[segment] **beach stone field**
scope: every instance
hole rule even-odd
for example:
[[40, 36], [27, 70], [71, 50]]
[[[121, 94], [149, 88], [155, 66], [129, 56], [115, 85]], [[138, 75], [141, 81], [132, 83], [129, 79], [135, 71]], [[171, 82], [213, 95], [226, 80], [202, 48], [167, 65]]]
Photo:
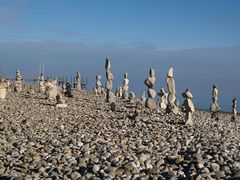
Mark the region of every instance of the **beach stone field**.
[[42, 94], [38, 93], [28, 94], [26, 89], [18, 93], [9, 92], [6, 98], [0, 101], [0, 179], [73, 179], [161, 179], [240, 179], [240, 117], [231, 122], [231, 113], [218, 113], [219, 120], [211, 119], [211, 112], [196, 110], [193, 115], [193, 126], [185, 125], [185, 116], [183, 112], [178, 115], [168, 114], [164, 112], [151, 112], [139, 103], [131, 103], [127, 100], [117, 98], [113, 109], [110, 103], [106, 103], [104, 95], [97, 95], [91, 92], [83, 91], [74, 91], [72, 99], [65, 97], [67, 108], [58, 108]]

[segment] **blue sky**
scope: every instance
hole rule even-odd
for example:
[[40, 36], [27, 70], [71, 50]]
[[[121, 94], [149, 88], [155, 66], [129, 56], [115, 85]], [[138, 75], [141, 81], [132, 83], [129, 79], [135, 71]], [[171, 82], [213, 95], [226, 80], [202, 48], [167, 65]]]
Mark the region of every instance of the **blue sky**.
[[110, 45], [133, 46], [143, 45], [153, 46], [161, 50], [202, 48], [215, 47], [240, 46], [240, 1], [236, 0], [166, 0], [120, 0], [116, 1], [110, 0], [43, 0], [39, 1], [21, 0], [0, 0], [0, 41], [46, 41], [69, 42], [82, 43], [96, 45], [102, 45], [106, 44]]
[[0, 0], [0, 74], [14, 79], [16, 69], [20, 69], [24, 78], [38, 78], [40, 62], [44, 61], [46, 76], [74, 77], [77, 69], [89, 79], [88, 89], [92, 89], [95, 83], [95, 75], [102, 74], [104, 84], [106, 80], [104, 66], [106, 57], [110, 57], [113, 73], [115, 78], [113, 82], [114, 86], [121, 85], [124, 73], [128, 72], [130, 81], [129, 85], [130, 91], [134, 91], [139, 98], [143, 89], [147, 90], [144, 82], [150, 67], [156, 69], [156, 91], [161, 87], [166, 87], [165, 79], [167, 71], [170, 67], [174, 68], [177, 91], [177, 95], [181, 100], [181, 93], [187, 88], [191, 89], [196, 103], [196, 107], [208, 109], [211, 101], [211, 90], [212, 84], [218, 85], [220, 96], [220, 106], [229, 111], [231, 107], [231, 101], [234, 96], [240, 99], [240, 9], [240, 0], [117, 0], [14, 0]]

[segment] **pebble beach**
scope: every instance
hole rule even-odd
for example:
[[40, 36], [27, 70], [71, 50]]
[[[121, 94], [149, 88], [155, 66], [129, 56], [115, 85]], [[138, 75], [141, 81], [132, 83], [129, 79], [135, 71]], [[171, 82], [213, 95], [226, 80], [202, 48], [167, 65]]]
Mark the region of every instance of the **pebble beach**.
[[[65, 98], [68, 108], [56, 108], [55, 104], [46, 99], [44, 95], [36, 92], [32, 95], [25, 89], [20, 93], [8, 92], [7, 97], [0, 102], [0, 179], [94, 179], [199, 179], [240, 179], [240, 120], [231, 121], [231, 114], [219, 112], [219, 120], [211, 119], [211, 114], [207, 111], [197, 110], [193, 115], [193, 126], [184, 125], [185, 118], [184, 113], [178, 115], [168, 114], [162, 112], [152, 113], [137, 103], [133, 103], [120, 99], [116, 99], [116, 109], [112, 111], [109, 103], [105, 102], [105, 96], [97, 96], [91, 92], [84, 91], [74, 92], [73, 98]], [[140, 113], [135, 117], [135, 109]]]

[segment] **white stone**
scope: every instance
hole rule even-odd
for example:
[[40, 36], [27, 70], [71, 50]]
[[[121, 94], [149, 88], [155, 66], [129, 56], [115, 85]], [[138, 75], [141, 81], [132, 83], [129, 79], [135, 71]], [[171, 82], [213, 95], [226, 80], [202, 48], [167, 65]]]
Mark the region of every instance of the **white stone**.
[[48, 81], [44, 83], [44, 84], [46, 88], [46, 95], [49, 100], [54, 101], [56, 100], [56, 97], [58, 93], [56, 82], [55, 80], [48, 80]]

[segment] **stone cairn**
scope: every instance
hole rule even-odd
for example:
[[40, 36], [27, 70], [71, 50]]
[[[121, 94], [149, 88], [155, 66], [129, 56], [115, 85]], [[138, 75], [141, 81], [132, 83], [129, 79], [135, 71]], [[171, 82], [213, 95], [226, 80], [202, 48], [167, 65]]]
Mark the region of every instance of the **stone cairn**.
[[81, 72], [77, 71], [76, 78], [76, 86], [77, 90], [81, 90], [81, 78], [80, 73]]
[[42, 73], [41, 72], [39, 79], [39, 92], [41, 93], [45, 93], [45, 88], [46, 90], [44, 83], [44, 77]]
[[233, 115], [232, 116], [232, 120], [235, 121], [236, 120], [237, 112], [237, 99], [235, 98], [233, 98], [232, 103], [232, 111]]
[[129, 88], [128, 83], [129, 85], [128, 73], [125, 73], [124, 76], [123, 84], [122, 89], [123, 89], [122, 98], [126, 100], [128, 99], [128, 90]]
[[154, 99], [156, 95], [156, 93], [154, 89], [153, 90], [156, 78], [155, 77], [155, 73], [154, 69], [150, 68], [149, 73], [149, 77], [145, 79], [145, 84], [148, 88], [147, 92], [148, 96], [148, 98], [147, 98], [145, 106], [151, 110], [149, 111], [153, 111], [156, 107], [156, 104]]
[[144, 90], [142, 91], [141, 100], [140, 101], [142, 105], [145, 105], [146, 101], [145, 92]]
[[119, 94], [120, 88], [119, 84], [116, 88], [115, 93], [115, 97], [120, 97]]
[[56, 80], [48, 79], [44, 84], [46, 88], [46, 93], [45, 91], [46, 95], [46, 98], [53, 102], [57, 101], [56, 100], [56, 97], [58, 93], [57, 86], [57, 82]]
[[69, 97], [73, 97], [72, 84], [73, 83], [67, 82], [66, 85], [66, 96]]
[[105, 66], [106, 74], [106, 78], [107, 80], [106, 85], [105, 87], [107, 91], [106, 92], [106, 102], [107, 102], [111, 103], [115, 101], [114, 99], [114, 95], [111, 91], [113, 86], [112, 79], [113, 81], [113, 75], [110, 70], [111, 66], [110, 61], [107, 57], [106, 59]]
[[159, 98], [158, 107], [160, 111], [165, 111], [167, 107], [167, 102], [168, 104], [167, 100], [168, 94], [169, 93], [165, 92], [164, 88], [161, 88], [159, 93], [158, 94]]
[[33, 89], [33, 85], [31, 83], [29, 90], [27, 92], [28, 95], [33, 95], [35, 93]]
[[176, 98], [176, 91], [175, 82], [173, 78], [173, 68], [170, 68], [167, 74], [167, 78], [166, 80], [168, 89], [167, 106], [166, 111], [167, 113], [171, 113], [171, 112], [175, 114], [178, 114], [179, 113], [178, 102]]
[[129, 102], [132, 104], [136, 103], [136, 97], [135, 93], [131, 91], [129, 95]]
[[7, 80], [4, 79], [0, 77], [0, 99], [5, 99], [7, 92], [8, 84]]
[[123, 93], [123, 87], [121, 85], [119, 88], [119, 97], [121, 97], [122, 99]]
[[102, 86], [101, 79], [102, 79], [101, 75], [97, 75], [96, 77], [96, 81], [95, 94], [97, 95], [101, 95], [102, 93]]
[[15, 84], [14, 91], [17, 92], [23, 91], [22, 90], [22, 82], [23, 80], [19, 70], [16, 71]]
[[55, 106], [57, 107], [64, 108], [68, 106], [63, 98], [62, 94], [60, 93], [58, 93], [56, 97], [57, 102]]
[[210, 110], [212, 113], [211, 118], [214, 119], [218, 120], [219, 118], [218, 119], [218, 114], [217, 114], [220, 110], [220, 108], [218, 104], [218, 90], [216, 85], [213, 85], [212, 88], [212, 103], [210, 109]]
[[192, 113], [196, 111], [195, 110], [194, 105], [192, 100], [193, 96], [189, 89], [185, 89], [187, 90], [183, 93], [182, 94], [183, 98], [185, 98], [183, 105], [184, 105], [185, 118], [186, 120], [185, 124], [188, 125], [192, 126], [193, 124], [192, 117]]

